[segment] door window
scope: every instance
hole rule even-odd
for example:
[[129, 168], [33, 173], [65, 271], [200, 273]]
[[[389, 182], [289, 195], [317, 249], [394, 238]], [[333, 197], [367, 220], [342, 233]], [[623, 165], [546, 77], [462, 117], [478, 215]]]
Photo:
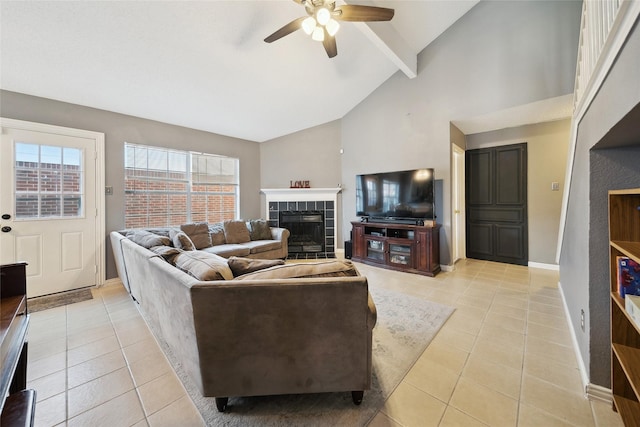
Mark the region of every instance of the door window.
[[24, 220], [62, 218], [78, 218], [84, 216], [83, 207], [83, 199], [84, 195], [82, 153], [81, 149], [23, 142], [15, 142], [15, 220]]

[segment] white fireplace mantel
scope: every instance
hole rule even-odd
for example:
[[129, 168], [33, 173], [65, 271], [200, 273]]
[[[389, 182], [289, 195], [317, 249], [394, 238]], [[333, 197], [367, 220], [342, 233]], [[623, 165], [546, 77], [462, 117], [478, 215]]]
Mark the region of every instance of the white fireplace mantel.
[[337, 201], [337, 194], [343, 189], [339, 187], [335, 188], [288, 188], [266, 189], [261, 189], [261, 192], [266, 195], [267, 203], [267, 212], [268, 210], [268, 202], [291, 201], [323, 201], [330, 200]]

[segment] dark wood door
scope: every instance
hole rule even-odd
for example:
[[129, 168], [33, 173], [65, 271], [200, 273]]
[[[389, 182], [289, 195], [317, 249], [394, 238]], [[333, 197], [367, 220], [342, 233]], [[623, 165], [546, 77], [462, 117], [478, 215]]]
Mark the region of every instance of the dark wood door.
[[466, 257], [522, 265], [528, 264], [527, 186], [527, 150], [526, 143], [466, 151]]

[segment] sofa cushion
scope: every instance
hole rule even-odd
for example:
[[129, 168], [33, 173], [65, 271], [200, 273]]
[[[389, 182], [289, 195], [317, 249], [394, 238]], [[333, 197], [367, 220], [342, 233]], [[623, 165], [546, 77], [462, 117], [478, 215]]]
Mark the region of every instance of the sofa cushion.
[[227, 243], [234, 244], [241, 243], [245, 243], [250, 241], [250, 234], [245, 221], [239, 220], [228, 220], [223, 223], [224, 224], [225, 238]]
[[168, 237], [171, 229], [171, 227], [161, 227], [159, 228], [145, 228], [145, 230], [158, 235]]
[[245, 274], [264, 269], [278, 265], [284, 264], [284, 260], [276, 259], [277, 260], [257, 259], [232, 256], [228, 260], [228, 264], [235, 277]]
[[255, 254], [268, 251], [281, 249], [282, 245], [282, 242], [273, 240], [255, 240], [249, 242], [243, 243], [242, 246], [248, 248], [251, 254]]
[[175, 266], [199, 280], [203, 281], [222, 280], [229, 280], [233, 279], [233, 274], [227, 263], [227, 260], [217, 255], [203, 251], [188, 251], [178, 254], [175, 258]]
[[302, 278], [331, 277], [357, 276], [358, 273], [354, 265], [350, 261], [344, 260], [332, 260], [320, 262], [278, 265], [273, 267], [239, 276], [234, 280], [250, 280], [273, 279]]
[[217, 245], [221, 245], [226, 243], [225, 235], [224, 231], [224, 227], [222, 223], [217, 223], [215, 224], [209, 225], [209, 230], [211, 238], [212, 244], [213, 246]]
[[216, 254], [227, 258], [231, 256], [237, 256], [242, 257], [246, 256], [250, 254], [250, 248], [243, 245], [235, 244], [227, 244], [220, 245], [215, 245], [209, 248], [201, 250], [206, 252]]
[[170, 237], [174, 247], [181, 249], [185, 251], [191, 251], [195, 250], [195, 246], [191, 240], [187, 235], [187, 234], [180, 230], [172, 229], [170, 232]]
[[175, 258], [179, 253], [183, 252], [182, 250], [174, 247], [168, 246], [155, 246], [148, 249], [164, 258], [169, 264], [174, 264]]
[[258, 219], [256, 220], [250, 220], [250, 240], [254, 241], [257, 240], [270, 240], [273, 238], [272, 236], [270, 227], [266, 220], [262, 219]]
[[194, 223], [184, 224], [179, 227], [190, 239], [193, 243], [196, 249], [201, 249], [213, 246], [211, 236], [209, 233], [209, 226], [207, 222], [201, 222], [199, 223]]
[[169, 246], [171, 243], [169, 238], [155, 234], [145, 230], [132, 230], [127, 232], [126, 237], [133, 241], [135, 243], [143, 247], [148, 249], [155, 246]]

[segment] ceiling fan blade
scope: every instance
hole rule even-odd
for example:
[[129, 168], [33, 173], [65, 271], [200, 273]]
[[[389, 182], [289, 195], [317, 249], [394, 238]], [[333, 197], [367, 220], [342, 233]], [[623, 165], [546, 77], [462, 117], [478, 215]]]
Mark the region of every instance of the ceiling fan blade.
[[292, 21], [276, 31], [263, 40], [268, 43], [271, 43], [283, 37], [292, 33], [301, 28], [302, 23], [307, 17], [301, 17]]
[[329, 58], [334, 58], [337, 54], [337, 47], [335, 37], [328, 34], [328, 33], [325, 27], [324, 32], [324, 34], [323, 45], [326, 51]]
[[368, 21], [388, 21], [392, 19], [395, 13], [394, 9], [384, 8], [371, 6], [353, 5], [345, 5], [335, 10], [340, 13], [334, 16], [336, 20], [357, 22]]

